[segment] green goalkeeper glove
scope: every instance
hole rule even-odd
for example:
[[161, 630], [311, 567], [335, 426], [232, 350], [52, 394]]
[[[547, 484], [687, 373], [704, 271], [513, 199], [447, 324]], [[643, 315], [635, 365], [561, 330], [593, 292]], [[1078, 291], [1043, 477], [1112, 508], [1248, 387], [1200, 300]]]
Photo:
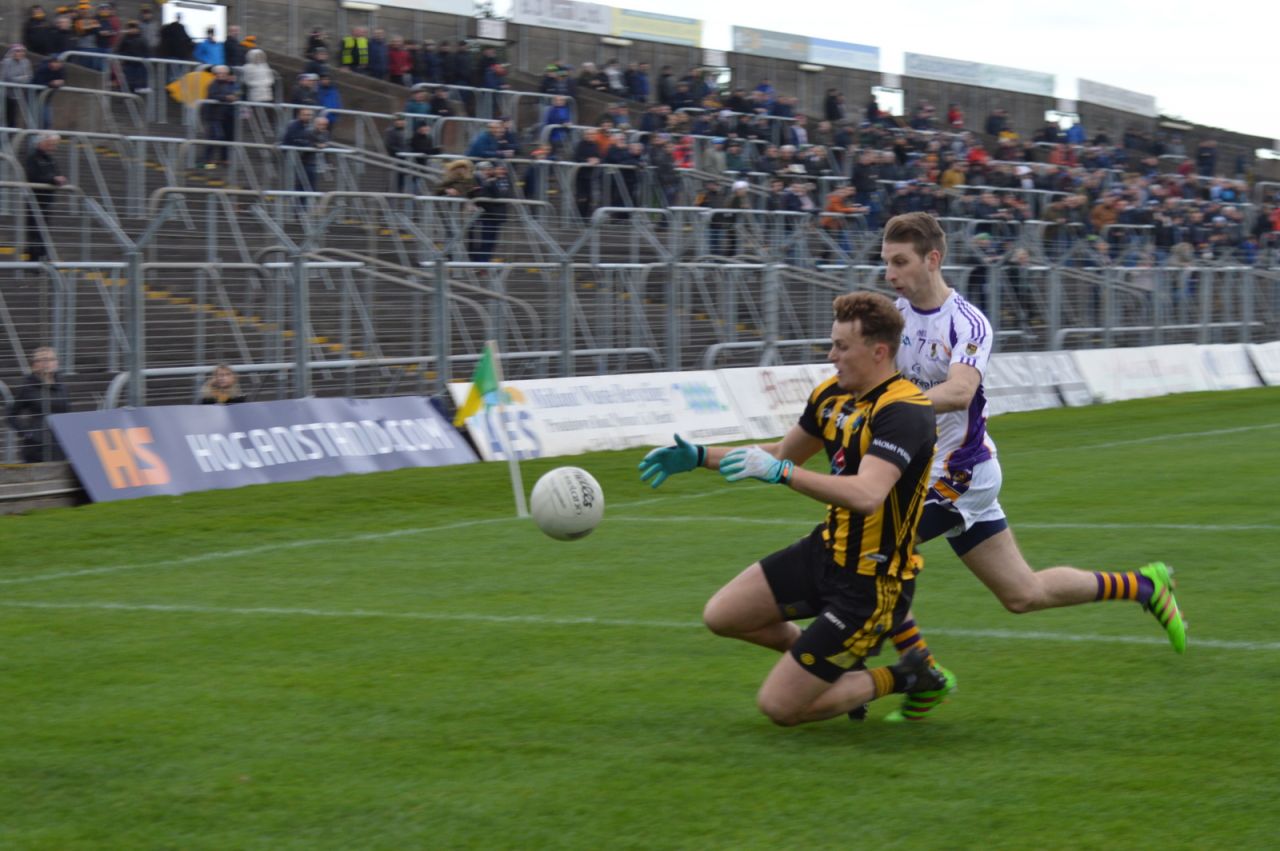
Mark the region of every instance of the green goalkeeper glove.
[[734, 482], [749, 478], [753, 478], [770, 483], [789, 484], [795, 467], [792, 461], [778, 459], [759, 447], [752, 446], [735, 449], [726, 454], [719, 464], [719, 471], [726, 480]]
[[651, 487], [658, 488], [669, 476], [679, 473], [691, 471], [703, 464], [706, 458], [706, 446], [688, 443], [679, 434], [674, 435], [675, 445], [651, 450], [638, 465], [642, 481], [649, 482]]

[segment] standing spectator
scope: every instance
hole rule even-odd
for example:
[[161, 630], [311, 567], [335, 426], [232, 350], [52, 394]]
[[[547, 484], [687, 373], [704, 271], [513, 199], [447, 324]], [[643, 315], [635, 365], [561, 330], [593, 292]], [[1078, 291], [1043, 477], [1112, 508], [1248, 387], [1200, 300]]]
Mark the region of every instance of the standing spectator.
[[56, 351], [50, 347], [40, 347], [33, 352], [31, 358], [31, 371], [16, 389], [8, 413], [8, 424], [18, 434], [21, 444], [21, 459], [26, 464], [61, 461], [65, 458], [47, 422], [49, 416], [69, 412], [69, 403], [66, 391], [57, 374], [58, 364]]
[[444, 58], [433, 40], [425, 40], [415, 59], [413, 70], [413, 79], [415, 84], [427, 83], [440, 84], [444, 82]]
[[317, 77], [322, 73], [327, 74], [330, 72], [329, 63], [329, 54], [327, 48], [319, 45], [313, 52], [303, 68], [303, 73], [315, 74]]
[[551, 105], [546, 108], [543, 117], [543, 128], [551, 128], [547, 134], [547, 139], [552, 148], [558, 155], [569, 139], [569, 126], [572, 122], [572, 111], [565, 96], [557, 95], [552, 98]]
[[551, 165], [547, 158], [551, 152], [548, 147], [541, 145], [535, 145], [530, 152], [531, 162], [526, 166], [521, 183], [522, 197], [529, 200], [545, 200], [546, 189]]
[[668, 106], [674, 108], [674, 102], [677, 80], [672, 71], [671, 66], [667, 65], [661, 67], [657, 93], [659, 102]]
[[994, 137], [999, 137], [1008, 128], [1007, 113], [1005, 109], [997, 108], [992, 111], [988, 116], [985, 122], [984, 129], [987, 135]]
[[448, 90], [442, 86], [435, 89], [431, 97], [428, 102], [429, 112], [432, 116], [443, 117], [454, 115], [454, 111], [452, 102], [448, 96]]
[[472, 54], [466, 41], [458, 40], [453, 56], [453, 84], [464, 87], [459, 89], [460, 97], [468, 116], [475, 117], [475, 101], [474, 94], [470, 89], [474, 81]]
[[324, 49], [328, 53], [327, 35], [323, 29], [319, 27], [314, 27], [309, 33], [306, 46], [304, 52], [304, 56], [308, 59], [314, 59], [317, 49]]
[[[0, 62], [0, 81], [10, 84], [30, 84], [33, 77], [33, 69], [25, 47], [19, 44], [11, 47]], [[3, 123], [7, 126], [17, 126], [19, 117], [23, 114], [18, 99], [26, 97], [25, 90], [6, 87], [5, 94]]]
[[72, 24], [72, 20], [69, 15], [59, 14], [55, 20], [53, 29], [47, 36], [47, 54], [51, 56], [58, 55], [75, 48], [76, 44]]
[[675, 160], [669, 144], [669, 136], [665, 134], [658, 134], [652, 141], [648, 153], [648, 162], [653, 169], [657, 185], [661, 192], [667, 206], [671, 206], [676, 203], [679, 190], [679, 182], [680, 178], [676, 168]]
[[369, 47], [368, 30], [364, 27], [357, 26], [352, 28], [351, 33], [343, 38], [341, 44], [341, 66], [354, 72], [361, 73], [367, 73], [369, 66]]
[[160, 23], [155, 17], [153, 10], [149, 6], [145, 6], [139, 10], [138, 25], [144, 41], [147, 47], [149, 56], [157, 55], [160, 48]]
[[956, 130], [962, 130], [964, 127], [964, 115], [959, 103], [951, 103], [948, 110], [946, 118], [948, 126]]
[[[719, 256], [725, 255], [725, 247], [727, 243], [728, 230], [733, 218], [713, 212], [708, 218], [708, 254]], [[725, 206], [726, 198], [720, 179], [709, 179], [704, 183], [704, 187], [694, 200], [694, 206], [718, 211]]]
[[216, 40], [216, 33], [214, 27], [208, 27], [204, 39], [194, 46], [194, 57], [197, 62], [214, 67], [227, 64], [224, 45]]
[[[242, 73], [248, 101], [267, 103], [275, 101], [275, 72], [270, 68], [264, 51], [255, 47], [248, 50]], [[253, 41], [251, 37], [245, 41], [246, 45]]]
[[600, 163], [600, 152], [596, 131], [588, 130], [583, 132], [582, 137], [575, 146], [573, 160], [581, 165], [575, 171], [575, 182], [574, 189], [576, 206], [580, 216], [585, 219], [590, 216], [593, 205], [593, 186], [596, 182], [599, 170], [594, 167]]
[[[170, 23], [164, 25], [160, 30], [160, 49], [158, 54], [160, 58], [175, 60], [190, 61], [194, 54], [194, 43], [187, 32], [182, 22], [182, 16], [179, 12]], [[166, 73], [169, 81], [176, 79], [183, 74], [181, 66], [168, 65]]]
[[1206, 139], [1199, 143], [1195, 156], [1197, 172], [1201, 177], [1211, 177], [1216, 173], [1217, 151], [1217, 141], [1212, 139]]
[[137, 21], [129, 21], [126, 25], [115, 52], [125, 59], [121, 63], [127, 91], [141, 94], [149, 91], [146, 65], [142, 60], [149, 58], [151, 54]]
[[241, 42], [241, 31], [239, 26], [232, 24], [227, 27], [227, 35], [223, 44], [225, 64], [233, 68], [240, 67], [245, 64], [248, 47]]
[[414, 79], [414, 57], [406, 46], [404, 39], [398, 35], [393, 35], [390, 40], [388, 48], [388, 69], [389, 79], [393, 82], [407, 87], [413, 85]]
[[441, 153], [440, 147], [435, 144], [431, 126], [424, 123], [418, 125], [409, 142], [410, 152], [423, 155], [416, 161], [423, 165], [429, 164], [428, 159]]
[[24, 166], [26, 182], [41, 185], [33, 190], [34, 202], [29, 206], [26, 219], [27, 259], [32, 262], [39, 262], [49, 255], [49, 247], [46, 237], [46, 230], [52, 226], [54, 195], [54, 188], [66, 185], [68, 180], [60, 174], [54, 155], [61, 138], [55, 133], [42, 133], [26, 159]]
[[498, 86], [488, 84], [492, 80], [491, 69], [500, 64], [495, 47], [491, 45], [486, 45], [481, 50], [474, 74], [474, 79], [467, 84], [482, 88], [498, 88]]
[[447, 163], [444, 170], [444, 177], [437, 187], [437, 195], [448, 197], [457, 197], [468, 198], [476, 185], [474, 174], [474, 166], [470, 160], [458, 159]]
[[295, 105], [314, 106], [319, 105], [317, 90], [318, 75], [311, 73], [303, 73], [298, 76], [296, 84], [290, 92], [288, 102]]
[[224, 363], [216, 366], [202, 387], [200, 399], [200, 404], [205, 405], [215, 404], [220, 405], [242, 403], [247, 402], [247, 397], [240, 386], [238, 376], [230, 366]]
[[471, 262], [491, 263], [502, 226], [507, 216], [508, 205], [505, 201], [514, 197], [506, 166], [501, 163], [481, 162], [477, 171], [476, 186], [470, 195], [482, 212], [473, 223], [468, 236], [468, 249]]
[[717, 137], [712, 140], [710, 147], [704, 150], [701, 159], [701, 170], [705, 171], [718, 176], [724, 174], [727, 168], [727, 159], [725, 149], [726, 139], [722, 137]]
[[22, 42], [31, 52], [42, 55], [48, 54], [49, 35], [52, 29], [43, 8], [39, 4], [31, 7], [28, 20], [23, 24]]
[[342, 110], [342, 103], [340, 93], [337, 86], [328, 75], [321, 75], [317, 83], [317, 97], [318, 105], [324, 110], [323, 115], [329, 122], [329, 127], [331, 132], [336, 125], [339, 117], [334, 110]]
[[647, 103], [650, 97], [650, 90], [649, 67], [648, 63], [641, 62], [632, 64], [628, 71], [626, 83], [631, 100]]
[[828, 193], [824, 209], [826, 213], [836, 215], [824, 215], [821, 219], [821, 225], [836, 243], [847, 259], [852, 251], [850, 236], [852, 223], [848, 217], [860, 213], [866, 212], [865, 208], [859, 207], [852, 202], [853, 188], [846, 184], [838, 186]]
[[32, 80], [33, 84], [42, 86], [50, 92], [45, 98], [41, 125], [42, 129], [50, 129], [52, 125], [52, 108], [53, 98], [57, 90], [66, 85], [65, 69], [64, 64], [58, 55], [51, 55], [36, 69]]
[[[298, 109], [296, 117], [286, 128], [281, 143], [284, 147], [304, 149], [314, 147], [315, 138], [313, 130], [314, 111], [309, 108]], [[297, 152], [288, 152], [298, 157], [298, 168], [295, 178], [295, 189], [299, 191], [312, 191], [316, 183], [316, 175], [314, 155]]]
[[835, 88], [828, 88], [824, 101], [824, 120], [834, 124], [844, 120], [845, 116], [844, 96]]
[[614, 58], [608, 62], [603, 70], [603, 74], [608, 92], [611, 97], [627, 97], [629, 93], [623, 69], [618, 59]]
[[376, 79], [383, 80], [388, 79], [389, 71], [389, 47], [384, 28], [375, 28], [371, 37], [368, 42], [368, 66], [367, 73]]
[[468, 157], [488, 160], [495, 159], [500, 155], [498, 138], [503, 135], [503, 126], [501, 121], [493, 121], [488, 123], [486, 129], [476, 136], [467, 148], [466, 153]]
[[[205, 125], [206, 138], [215, 142], [235, 142], [239, 96], [239, 87], [226, 64], [213, 67], [214, 80], [210, 82], [202, 109], [202, 119]], [[205, 169], [215, 169], [218, 161], [227, 164], [229, 149], [226, 145], [208, 145], [205, 149]]]
[[431, 110], [427, 90], [424, 85], [420, 85], [413, 90], [402, 111], [409, 116], [409, 126], [407, 131], [411, 134], [416, 132], [417, 127], [428, 123], [428, 118], [431, 114]]

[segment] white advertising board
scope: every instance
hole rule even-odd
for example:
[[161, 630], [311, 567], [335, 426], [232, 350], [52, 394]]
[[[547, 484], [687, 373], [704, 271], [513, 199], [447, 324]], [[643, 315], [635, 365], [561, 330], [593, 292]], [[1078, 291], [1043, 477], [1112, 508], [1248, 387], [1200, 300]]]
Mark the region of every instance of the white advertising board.
[[[670, 444], [676, 432], [695, 443], [718, 443], [745, 439], [737, 414], [713, 371], [698, 371], [513, 381], [502, 385], [510, 400], [501, 413], [493, 406], [467, 420], [467, 425], [484, 460], [505, 460], [504, 443], [518, 459], [562, 456], [586, 452]], [[449, 384], [455, 403], [460, 405], [470, 390], [468, 382]]]
[[716, 373], [738, 416], [746, 437], [753, 440], [768, 440], [781, 437], [796, 423], [814, 387], [830, 374], [830, 370], [825, 371], [806, 365], [721, 369]]
[[601, 35], [610, 35], [613, 27], [613, 9], [608, 6], [576, 0], [515, 0], [511, 9], [510, 19], [513, 23], [570, 30]]
[[1056, 383], [1048, 365], [1022, 354], [995, 354], [990, 357], [987, 370], [983, 377], [983, 385], [988, 403], [989, 416], [996, 416], [1000, 414], [1059, 407], [1063, 404], [1056, 388]]
[[1261, 382], [1250, 358], [1246, 347], [1242, 344], [1216, 344], [1197, 347], [1202, 359], [1203, 367], [1213, 389], [1218, 390], [1242, 389], [1261, 386]]
[[160, 6], [162, 24], [168, 24], [180, 18], [183, 26], [189, 36], [196, 41], [204, 40], [209, 26], [215, 30], [215, 39], [220, 42], [226, 39], [227, 7], [223, 5], [199, 2], [192, 0], [171, 0]]
[[1078, 100], [1148, 117], [1158, 116], [1156, 97], [1081, 78], [1078, 81]]
[[1073, 351], [1072, 355], [1079, 371], [1097, 401], [1106, 402], [1213, 389], [1195, 345], [1170, 345], [1141, 348]]
[[1249, 344], [1248, 351], [1251, 359], [1258, 372], [1267, 385], [1271, 386], [1280, 385], [1280, 341], [1261, 344]]

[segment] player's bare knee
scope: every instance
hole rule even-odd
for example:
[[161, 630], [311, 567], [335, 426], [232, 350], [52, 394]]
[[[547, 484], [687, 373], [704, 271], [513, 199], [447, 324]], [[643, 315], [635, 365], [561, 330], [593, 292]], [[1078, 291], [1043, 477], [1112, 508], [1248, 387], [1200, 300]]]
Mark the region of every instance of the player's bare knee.
[[713, 633], [720, 636], [731, 637], [738, 635], [742, 631], [731, 616], [714, 596], [705, 606], [703, 612], [703, 621], [706, 627]]
[[777, 726], [788, 727], [796, 726], [802, 723], [802, 708], [769, 695], [762, 693], [758, 697], [757, 702], [759, 710]]

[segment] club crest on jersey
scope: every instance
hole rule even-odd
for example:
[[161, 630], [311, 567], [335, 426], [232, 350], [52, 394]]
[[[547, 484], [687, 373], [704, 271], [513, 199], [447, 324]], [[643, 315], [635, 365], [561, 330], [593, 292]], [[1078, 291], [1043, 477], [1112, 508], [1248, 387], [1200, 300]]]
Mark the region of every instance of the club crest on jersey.
[[979, 351], [977, 344], [971, 342], [967, 345], [965, 350], [967, 355], [971, 357], [976, 355]]
[[845, 449], [842, 447], [831, 459], [831, 472], [834, 476], [839, 474], [845, 469]]

